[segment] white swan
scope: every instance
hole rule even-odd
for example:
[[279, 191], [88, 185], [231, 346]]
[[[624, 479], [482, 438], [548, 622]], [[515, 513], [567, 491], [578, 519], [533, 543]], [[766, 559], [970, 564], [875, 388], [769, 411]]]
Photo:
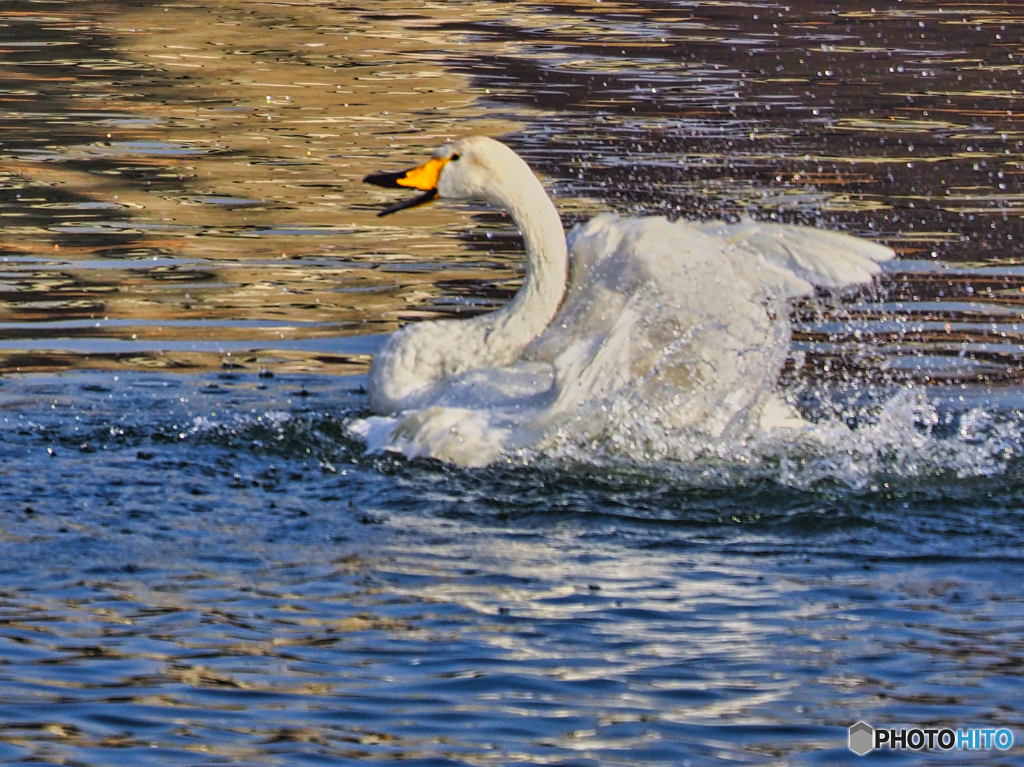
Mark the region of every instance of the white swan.
[[737, 224], [669, 222], [663, 218], [625, 219], [605, 213], [573, 229], [566, 238], [556, 209], [526, 163], [500, 141], [475, 136], [439, 148], [428, 162], [409, 171], [370, 175], [364, 180], [379, 186], [422, 190], [424, 194], [382, 210], [380, 216], [442, 198], [486, 201], [508, 212], [523, 231], [527, 263], [524, 284], [511, 302], [497, 312], [464, 320], [431, 321], [408, 325], [392, 335], [374, 358], [369, 375], [369, 403], [378, 416], [359, 421], [351, 428], [374, 450], [390, 450], [472, 466], [487, 465], [503, 455], [572, 443], [632, 454], [682, 455], [670, 443], [697, 445], [803, 422], [776, 394], [776, 378], [789, 349], [788, 300], [813, 293], [814, 285], [833, 289], [869, 282], [894, 251], [876, 243], [813, 228], [746, 221]]

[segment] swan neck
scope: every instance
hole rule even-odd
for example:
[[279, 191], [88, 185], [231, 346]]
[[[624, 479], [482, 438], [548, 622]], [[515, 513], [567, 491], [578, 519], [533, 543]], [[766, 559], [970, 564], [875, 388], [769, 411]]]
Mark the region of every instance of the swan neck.
[[526, 272], [522, 286], [514, 298], [495, 318], [506, 331], [514, 336], [520, 349], [524, 347], [544, 330], [554, 316], [562, 300], [566, 286], [568, 262], [565, 235], [559, 215], [540, 182], [530, 171], [529, 178], [523, 179], [505, 199], [497, 201], [509, 214], [518, 226], [523, 236], [526, 259]]

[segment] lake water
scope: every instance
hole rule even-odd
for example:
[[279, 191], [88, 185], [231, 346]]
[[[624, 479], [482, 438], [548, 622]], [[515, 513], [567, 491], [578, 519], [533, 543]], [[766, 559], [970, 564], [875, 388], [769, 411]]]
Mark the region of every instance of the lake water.
[[[863, 764], [847, 747], [848, 725], [1010, 728], [1018, 742], [1005, 752], [888, 752], [890, 762], [1024, 764], [1024, 537], [1021, 508], [1024, 497], [1024, 193], [1024, 10], [1011, 3], [643, 1], [485, 2], [8, 2], [0, 6], [0, 218], [0, 762], [90, 765], [272, 764], [547, 765]], [[786, 447], [689, 465], [558, 456], [475, 471], [364, 453], [345, 423], [366, 413], [365, 370], [382, 338], [405, 322], [489, 311], [512, 296], [522, 275], [519, 237], [506, 219], [481, 207], [435, 205], [380, 220], [374, 214], [395, 195], [359, 183], [365, 173], [407, 167], [449, 139], [477, 133], [503, 137], [542, 174], [568, 225], [603, 210], [681, 217], [752, 216], [841, 229], [893, 245], [899, 256], [870, 290], [801, 303], [784, 382], [807, 416], [848, 421], [850, 438], [819, 453]]]

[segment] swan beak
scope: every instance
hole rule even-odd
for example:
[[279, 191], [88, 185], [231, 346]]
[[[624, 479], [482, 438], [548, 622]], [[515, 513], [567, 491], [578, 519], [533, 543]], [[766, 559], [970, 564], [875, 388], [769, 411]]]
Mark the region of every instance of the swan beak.
[[431, 202], [438, 197], [437, 185], [442, 169], [449, 159], [433, 158], [424, 164], [409, 170], [392, 173], [371, 174], [363, 178], [364, 182], [387, 188], [411, 188], [420, 190], [425, 193], [409, 200], [386, 207], [378, 213], [378, 218], [401, 210], [420, 206]]

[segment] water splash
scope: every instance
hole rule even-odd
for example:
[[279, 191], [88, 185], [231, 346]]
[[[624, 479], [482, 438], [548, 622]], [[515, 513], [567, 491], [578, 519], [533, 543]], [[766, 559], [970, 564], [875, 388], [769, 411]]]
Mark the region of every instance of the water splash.
[[835, 403], [833, 414], [795, 428], [776, 428], [763, 435], [711, 440], [701, 435], [674, 432], [644, 408], [618, 408], [604, 435], [581, 443], [564, 435], [548, 452], [530, 455], [533, 461], [558, 460], [611, 467], [640, 467], [671, 475], [675, 481], [695, 488], [730, 488], [765, 482], [809, 492], [840, 490], [872, 493], [893, 485], [905, 486], [951, 479], [981, 478], [1007, 474], [1024, 454], [1024, 418], [1018, 410], [1001, 410], [997, 404], [981, 405], [958, 411], [948, 408], [922, 387], [911, 387], [876, 395], [872, 403]]

